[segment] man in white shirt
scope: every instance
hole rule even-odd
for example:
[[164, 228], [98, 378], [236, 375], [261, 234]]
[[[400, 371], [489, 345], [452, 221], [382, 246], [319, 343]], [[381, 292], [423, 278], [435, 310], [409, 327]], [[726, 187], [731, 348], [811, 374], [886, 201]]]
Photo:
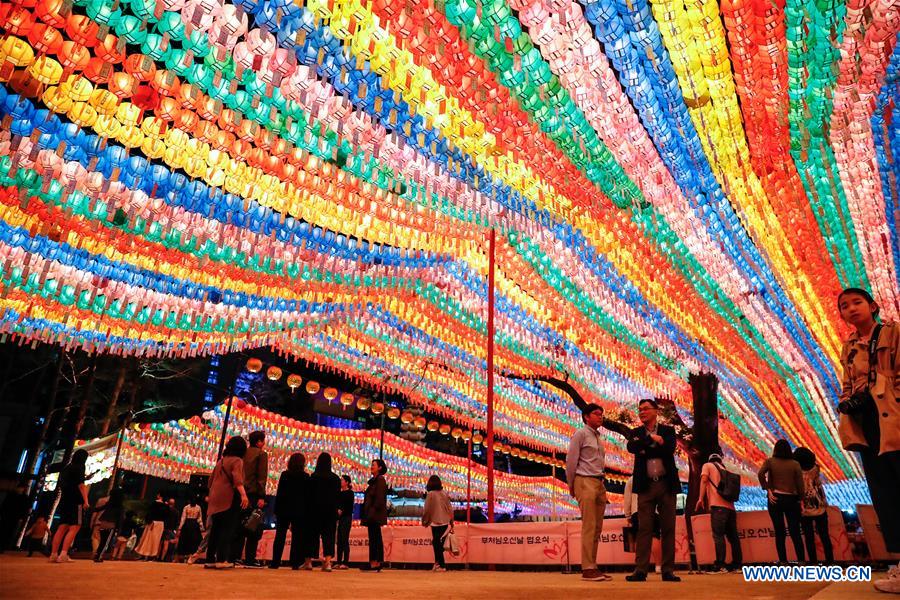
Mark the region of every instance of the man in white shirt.
[[596, 562], [597, 549], [602, 527], [607, 500], [604, 480], [605, 454], [599, 429], [603, 423], [603, 408], [595, 404], [589, 404], [583, 409], [582, 416], [586, 426], [575, 432], [570, 442], [566, 460], [566, 477], [570, 493], [578, 502], [582, 516], [582, 579], [590, 581], [605, 581], [613, 579], [598, 569]]

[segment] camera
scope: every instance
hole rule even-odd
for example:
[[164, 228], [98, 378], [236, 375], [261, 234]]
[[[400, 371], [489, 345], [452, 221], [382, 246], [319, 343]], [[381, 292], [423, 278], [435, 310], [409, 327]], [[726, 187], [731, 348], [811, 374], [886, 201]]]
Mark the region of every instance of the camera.
[[874, 400], [869, 391], [866, 390], [855, 393], [848, 399], [839, 403], [838, 407], [838, 411], [843, 414], [850, 415], [855, 415], [860, 413], [863, 409], [871, 404], [874, 404]]

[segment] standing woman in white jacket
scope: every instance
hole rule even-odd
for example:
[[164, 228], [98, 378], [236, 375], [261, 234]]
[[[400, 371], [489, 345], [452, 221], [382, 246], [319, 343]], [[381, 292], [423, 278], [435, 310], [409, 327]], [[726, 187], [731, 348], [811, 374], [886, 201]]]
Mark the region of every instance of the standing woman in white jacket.
[[438, 475], [432, 475], [429, 479], [426, 486], [426, 496], [422, 521], [422, 526], [431, 527], [432, 535], [432, 542], [435, 558], [435, 563], [433, 570], [437, 572], [446, 572], [446, 564], [444, 558], [444, 552], [443, 539], [448, 529], [453, 532], [453, 511], [449, 496], [442, 488], [442, 483]]

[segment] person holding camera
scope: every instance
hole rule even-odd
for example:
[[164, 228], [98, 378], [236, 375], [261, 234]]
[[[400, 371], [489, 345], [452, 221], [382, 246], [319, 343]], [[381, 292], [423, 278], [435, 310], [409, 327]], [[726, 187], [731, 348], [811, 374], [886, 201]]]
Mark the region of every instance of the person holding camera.
[[900, 381], [897, 376], [900, 369], [900, 326], [895, 322], [877, 323], [879, 307], [867, 290], [848, 288], [838, 296], [838, 306], [841, 318], [855, 329], [843, 346], [841, 357], [843, 369], [842, 389], [838, 409], [840, 413], [839, 434], [844, 449], [859, 453], [876, 513], [878, 517], [887, 550], [895, 553], [900, 552], [900, 512], [896, 511], [900, 503]]

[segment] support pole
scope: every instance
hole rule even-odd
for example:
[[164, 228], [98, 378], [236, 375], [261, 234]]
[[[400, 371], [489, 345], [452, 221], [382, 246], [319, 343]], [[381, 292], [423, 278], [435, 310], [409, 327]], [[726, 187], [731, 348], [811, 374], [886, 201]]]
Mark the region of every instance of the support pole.
[[230, 417], [232, 409], [234, 395], [232, 390], [228, 397], [227, 407], [223, 422], [222, 433], [221, 433], [218, 451], [217, 458], [221, 458], [224, 449]]
[[467, 525], [471, 523], [471, 478], [472, 456], [472, 441], [471, 437], [468, 441], [468, 450], [467, 473], [467, 485], [466, 508], [466, 521]]
[[494, 431], [493, 427], [494, 407], [494, 348], [495, 326], [494, 322], [495, 302], [495, 257], [496, 231], [492, 228], [490, 232], [489, 245], [488, 313], [487, 326], [488, 345], [487, 350], [487, 410], [486, 439], [487, 461], [487, 487], [488, 521], [492, 523], [495, 521], [494, 510]]

